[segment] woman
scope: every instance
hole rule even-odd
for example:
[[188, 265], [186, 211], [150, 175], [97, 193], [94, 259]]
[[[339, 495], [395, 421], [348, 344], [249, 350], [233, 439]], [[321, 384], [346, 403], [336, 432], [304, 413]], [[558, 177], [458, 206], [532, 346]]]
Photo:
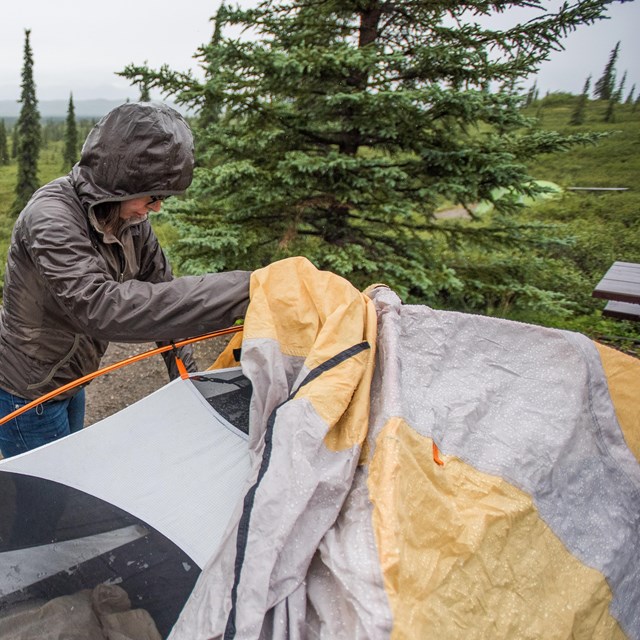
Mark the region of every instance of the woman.
[[[147, 218], [149, 211], [157, 212], [166, 197], [183, 193], [192, 181], [194, 157], [191, 131], [180, 114], [166, 105], [155, 103], [126, 103], [111, 111], [92, 129], [83, 147], [80, 160], [69, 174], [37, 190], [15, 223], [6, 266], [3, 307], [0, 317], [0, 417], [48, 392], [97, 369], [110, 340], [126, 342], [170, 341], [228, 326], [244, 315], [249, 299], [249, 272], [237, 271], [172, 279], [170, 267]], [[83, 428], [85, 393], [81, 390], [42, 404], [0, 427], [0, 449], [4, 457], [13, 456]], [[196, 370], [189, 352], [183, 351], [188, 369]]]

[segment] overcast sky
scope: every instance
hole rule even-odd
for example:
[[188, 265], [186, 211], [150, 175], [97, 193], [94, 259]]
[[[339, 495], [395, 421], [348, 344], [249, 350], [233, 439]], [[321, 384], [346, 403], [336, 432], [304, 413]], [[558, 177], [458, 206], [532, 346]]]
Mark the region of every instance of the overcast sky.
[[[68, 0], [22, 0], [11, 4], [11, 11], [5, 11], [0, 46], [0, 99], [19, 99], [21, 69], [23, 61], [24, 29], [30, 29], [34, 63], [34, 74], [39, 100], [67, 99], [72, 91], [75, 100], [93, 98], [136, 99], [140, 93], [114, 74], [129, 63], [147, 63], [154, 68], [166, 62], [174, 71], [199, 70], [193, 57], [198, 47], [209, 40], [212, 27], [211, 19], [219, 5], [219, 0], [117, 0], [99, 3]], [[612, 19], [581, 28], [566, 39], [564, 51], [554, 54], [553, 59], [543, 65], [537, 79], [541, 95], [549, 91], [567, 90], [579, 94], [587, 76], [592, 73], [595, 82], [602, 73], [610, 52], [618, 41], [622, 42], [617, 67], [619, 76], [628, 71], [625, 96], [635, 82], [640, 92], [640, 39], [637, 35], [640, 24], [640, 3], [636, 1], [612, 5], [608, 13]], [[243, 4], [253, 4], [252, 0], [244, 0]]]

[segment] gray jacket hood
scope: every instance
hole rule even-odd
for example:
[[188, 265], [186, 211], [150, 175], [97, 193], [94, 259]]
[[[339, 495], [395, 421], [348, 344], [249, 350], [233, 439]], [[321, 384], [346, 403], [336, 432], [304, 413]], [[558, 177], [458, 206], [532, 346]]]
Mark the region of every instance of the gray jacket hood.
[[150, 102], [124, 103], [112, 110], [97, 123], [89, 134], [82, 149], [80, 161], [72, 168], [71, 177], [78, 194], [87, 211], [100, 202], [119, 201], [147, 195], [177, 195], [183, 193], [191, 183], [194, 164], [194, 147], [192, 135], [187, 123], [179, 113], [165, 104]]

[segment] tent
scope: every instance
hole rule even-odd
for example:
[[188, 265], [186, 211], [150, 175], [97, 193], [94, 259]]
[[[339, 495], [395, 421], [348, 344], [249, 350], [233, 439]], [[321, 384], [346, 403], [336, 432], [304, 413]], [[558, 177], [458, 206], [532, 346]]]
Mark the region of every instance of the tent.
[[[67, 626], [45, 633], [51, 622], [36, 609], [44, 603], [104, 584], [123, 587], [132, 605], [150, 614], [162, 638], [168, 634], [191, 591], [202, 567], [217, 547], [233, 511], [241, 497], [241, 489], [249, 470], [247, 439], [250, 384], [238, 367], [194, 376], [189, 381], [177, 379], [137, 403], [79, 433], [0, 463], [0, 639], [66, 637]], [[2, 616], [23, 611], [28, 604], [35, 611], [27, 637], [23, 619], [2, 621]]]
[[[280, 261], [253, 274], [250, 303], [241, 340], [233, 340], [212, 371], [171, 384], [115, 416], [54, 444], [0, 463], [0, 473], [14, 483], [17, 476], [74, 488], [59, 503], [91, 503], [61, 511], [88, 514], [84, 523], [65, 524], [66, 540], [88, 540], [97, 549], [83, 561], [40, 577], [40, 561], [29, 561], [41, 581], [1, 589], [8, 611], [45, 592], [40, 583], [71, 574], [92, 575], [77, 568], [100, 561], [101, 571], [66, 592], [114, 582], [125, 589], [133, 606], [149, 612], [162, 636], [174, 640], [222, 638], [640, 638], [640, 362], [578, 334], [496, 319], [404, 304], [383, 284], [361, 293], [336, 275], [319, 271], [303, 258]], [[53, 545], [31, 540], [25, 558], [38, 550], [55, 559], [63, 549], [57, 536]], [[0, 557], [0, 585], [6, 585], [13, 565], [1, 556], [26, 551], [14, 541]], [[102, 522], [99, 534], [82, 530], [97, 520]], [[99, 549], [99, 535], [109, 533], [112, 541]], [[118, 562], [133, 568], [130, 575], [121, 572]]]

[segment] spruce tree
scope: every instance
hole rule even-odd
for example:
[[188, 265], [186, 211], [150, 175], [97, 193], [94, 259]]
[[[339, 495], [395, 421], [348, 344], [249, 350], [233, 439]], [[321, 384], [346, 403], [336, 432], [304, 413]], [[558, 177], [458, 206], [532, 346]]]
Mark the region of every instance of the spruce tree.
[[627, 75], [626, 71], [617, 89], [611, 96], [609, 100], [606, 112], [603, 120], [610, 123], [615, 121], [615, 115], [616, 105], [622, 101], [622, 96]]
[[525, 101], [525, 107], [530, 107], [536, 99], [538, 89], [537, 88], [537, 80], [531, 87], [527, 93]]
[[140, 102], [148, 102], [151, 100], [149, 87], [147, 82], [141, 82], [140, 85], [140, 89], [141, 91], [139, 99]]
[[4, 119], [0, 119], [0, 165], [5, 165], [9, 164], [10, 160], [8, 148], [7, 133]]
[[75, 111], [72, 94], [70, 94], [64, 136], [63, 163], [63, 170], [70, 170], [78, 160], [79, 153], [78, 130], [75, 115]]
[[614, 96], [617, 102], [620, 103], [622, 102], [623, 93], [626, 82], [627, 76], [627, 72], [625, 71], [616, 91]]
[[[473, 21], [473, 12], [488, 13], [493, 4], [364, 0], [264, 1], [249, 10], [226, 8], [225, 25], [251, 30], [251, 40], [225, 35], [198, 52], [206, 73], [205, 82], [169, 70], [130, 65], [120, 74], [137, 83], [146, 78], [196, 112], [211, 95], [222, 102], [219, 118], [200, 132], [198, 170], [187, 200], [174, 204], [187, 229], [177, 257], [181, 270], [192, 273], [233, 268], [256, 268], [288, 255], [306, 255], [318, 266], [339, 273], [361, 288], [375, 281], [387, 282], [407, 300], [453, 305], [463, 308], [493, 304], [491, 296], [504, 297], [526, 306], [547, 295], [526, 282], [530, 253], [551, 240], [548, 233], [517, 217], [519, 195], [537, 193], [524, 165], [533, 157], [593, 138], [586, 134], [562, 135], [541, 130], [523, 114], [521, 96], [486, 91], [487, 86], [513, 86], [533, 74], [570, 31], [603, 17], [608, 1], [582, 0], [547, 13], [545, 1], [516, 0], [500, 4], [501, 10], [536, 5], [541, 16], [506, 30], [496, 30]], [[447, 202], [467, 208], [471, 221], [439, 219], [436, 211]], [[473, 214], [478, 201], [493, 201], [498, 208], [488, 217]], [[514, 255], [526, 257], [516, 268]]]
[[[224, 95], [223, 87], [214, 81], [215, 72], [209, 74], [209, 79], [204, 88], [204, 100], [198, 114], [198, 126], [203, 129], [218, 121], [222, 111]], [[219, 62], [216, 56], [225, 49], [221, 45], [223, 37], [223, 31], [227, 19], [228, 11], [226, 5], [222, 2], [213, 20], [214, 27], [209, 45], [202, 50], [201, 54], [205, 67], [212, 71], [218, 68]]]
[[585, 112], [591, 81], [591, 75], [589, 75], [585, 82], [582, 93], [578, 98], [575, 108], [571, 116], [570, 121], [570, 125], [580, 125], [584, 123], [585, 117]]
[[12, 128], [12, 138], [11, 155], [12, 159], [17, 159], [18, 141], [18, 132], [17, 121]]
[[17, 161], [18, 167], [15, 191], [16, 196], [12, 208], [13, 213], [17, 215], [27, 202], [35, 190], [40, 186], [37, 175], [38, 160], [41, 144], [41, 127], [39, 111], [37, 107], [36, 90], [33, 74], [33, 58], [30, 43], [30, 30], [25, 30], [24, 61], [22, 72], [21, 95], [19, 102], [23, 104], [16, 125], [18, 130]]
[[631, 105], [633, 104], [636, 85], [634, 84], [631, 89], [625, 101], [626, 106], [627, 105]]
[[615, 95], [614, 93], [607, 103], [607, 108], [603, 117], [603, 122], [611, 123], [615, 122], [615, 108], [616, 102]]
[[620, 44], [621, 44], [619, 40], [610, 54], [609, 59], [602, 75], [595, 85], [594, 92], [596, 99], [607, 100], [611, 99], [615, 91], [615, 81], [616, 77], [615, 66], [619, 52]]

